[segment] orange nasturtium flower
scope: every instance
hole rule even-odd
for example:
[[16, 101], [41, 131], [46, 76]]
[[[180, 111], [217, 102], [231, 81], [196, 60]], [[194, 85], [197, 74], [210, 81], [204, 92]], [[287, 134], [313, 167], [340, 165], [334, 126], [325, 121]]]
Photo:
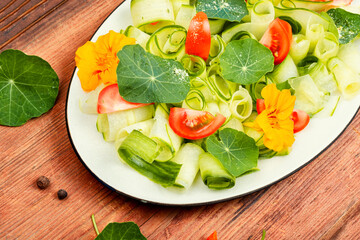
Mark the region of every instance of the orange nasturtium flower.
[[289, 147], [291, 147], [295, 139], [293, 134], [294, 124], [290, 117], [293, 111], [295, 102], [295, 96], [291, 96], [290, 90], [283, 90], [281, 91], [277, 89], [275, 84], [270, 84], [263, 88], [261, 94], [264, 99], [265, 108], [256, 118], [254, 122], [245, 123], [246, 126], [251, 127], [260, 132], [264, 134], [263, 138], [264, 142], [264, 145], [268, 148], [278, 152], [285, 150]]
[[75, 58], [76, 65], [79, 69], [78, 74], [82, 87], [84, 91], [93, 91], [100, 83], [104, 83], [106, 85], [118, 82], [117, 81], [116, 70], [119, 60], [116, 53], [126, 45], [135, 44], [135, 38], [129, 38], [122, 34], [111, 31], [105, 35], [100, 36], [95, 43], [89, 41], [82, 46], [76, 51]]

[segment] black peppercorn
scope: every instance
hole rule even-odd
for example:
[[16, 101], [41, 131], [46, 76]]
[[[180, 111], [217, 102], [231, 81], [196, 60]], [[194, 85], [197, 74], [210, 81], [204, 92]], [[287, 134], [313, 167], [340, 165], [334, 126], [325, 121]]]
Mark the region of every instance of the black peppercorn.
[[59, 199], [61, 200], [66, 198], [67, 197], [67, 193], [64, 189], [60, 189], [57, 193]]
[[41, 176], [37, 179], [36, 183], [38, 187], [38, 188], [43, 189], [47, 188], [49, 186], [50, 182], [50, 181], [47, 177], [43, 176]]

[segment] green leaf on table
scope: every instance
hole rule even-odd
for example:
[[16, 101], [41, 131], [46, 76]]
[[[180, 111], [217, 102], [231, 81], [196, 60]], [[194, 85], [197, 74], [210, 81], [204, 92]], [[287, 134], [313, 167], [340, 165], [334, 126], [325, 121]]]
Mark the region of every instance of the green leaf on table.
[[330, 9], [327, 13], [333, 20], [337, 28], [339, 35], [339, 42], [340, 44], [344, 44], [348, 43], [357, 36], [360, 32], [360, 15], [358, 14], [348, 12], [343, 9], [339, 8], [333, 8], [335, 9]]
[[219, 132], [219, 136], [220, 140], [213, 135], [207, 138], [206, 143], [207, 151], [217, 158], [230, 173], [236, 177], [241, 175], [256, 168], [259, 154], [259, 149], [256, 145], [254, 139], [248, 136], [244, 133], [230, 128], [225, 128]]
[[147, 52], [139, 45], [128, 45], [118, 52], [118, 57], [120, 61], [117, 68], [117, 78], [120, 95], [126, 100], [130, 102], [145, 103], [150, 103], [154, 102], [163, 103], [176, 103], [184, 100], [190, 88], [190, 79], [186, 71], [180, 62], [169, 59], [164, 59]]
[[237, 83], [246, 85], [251, 84], [256, 82], [263, 76], [268, 72], [272, 71], [274, 67], [274, 58], [270, 50], [261, 44], [257, 41], [249, 38], [249, 39], [238, 40], [232, 41], [227, 45], [225, 50], [220, 59], [220, 65], [222, 69], [222, 74], [224, 78], [230, 81]]
[[105, 228], [95, 239], [96, 240], [146, 240], [146, 238], [141, 233], [139, 228], [135, 223], [131, 222], [127, 222], [119, 223], [115, 222], [113, 223], [109, 223]]
[[0, 55], [0, 125], [13, 126], [18, 126], [22, 125], [32, 118], [42, 115], [53, 107], [58, 94], [59, 84], [59, 79], [56, 73], [46, 61], [36, 56], [29, 56], [18, 50], [9, 49], [4, 51]]
[[230, 21], [233, 21], [240, 22], [244, 16], [248, 15], [248, 13], [249, 13], [244, 0], [215, 0], [211, 1], [207, 0], [197, 0], [196, 7], [197, 12], [203, 11], [202, 12], [206, 13], [208, 18], [223, 19]]

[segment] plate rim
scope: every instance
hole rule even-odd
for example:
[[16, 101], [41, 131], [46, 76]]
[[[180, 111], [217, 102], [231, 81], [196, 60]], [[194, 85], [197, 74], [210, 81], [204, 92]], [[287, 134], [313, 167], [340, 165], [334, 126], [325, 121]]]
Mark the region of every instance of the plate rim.
[[[245, 193], [237, 194], [233, 196], [224, 198], [217, 200], [213, 200], [205, 202], [193, 203], [186, 203], [182, 204], [178, 203], [169, 203], [158, 201], [153, 201], [140, 198], [116, 189], [105, 182], [92, 171], [81, 157], [73, 141], [71, 134], [69, 125], [68, 112], [68, 108], [70, 91], [71, 87], [77, 67], [75, 66], [69, 83], [66, 96], [65, 107], [65, 118], [66, 128], [69, 140], [72, 147], [77, 157], [85, 168], [90, 172], [92, 176], [103, 185], [109, 189], [119, 194], [139, 201], [143, 203], [146, 203], [163, 206], [174, 206], [185, 207], [202, 206], [215, 204], [232, 200], [255, 193], [267, 188], [285, 179], [294, 174], [309, 164], [317, 158], [332, 145], [336, 142], [341, 135], [346, 131], [349, 126], [353, 121], [360, 110], [360, 105], [353, 115], [350, 120], [338, 135], [325, 147], [317, 154], [305, 163], [301, 165], [294, 170], [276, 180], [269, 183], [261, 187], [252, 190]], [[96, 35], [99, 30], [112, 14], [124, 3], [129, 0], [124, 0], [112, 11], [108, 15], [98, 27], [90, 38], [91, 39]]]

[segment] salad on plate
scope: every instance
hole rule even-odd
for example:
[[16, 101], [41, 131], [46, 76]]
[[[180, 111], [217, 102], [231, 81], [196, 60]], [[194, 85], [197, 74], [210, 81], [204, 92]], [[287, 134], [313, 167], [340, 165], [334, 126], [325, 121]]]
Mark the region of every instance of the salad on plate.
[[77, 74], [85, 94], [80, 100], [80, 110], [86, 114], [97, 114], [96, 128], [106, 142], [112, 143], [119, 158], [118, 164], [126, 164], [150, 180], [165, 187], [189, 189], [198, 176], [209, 189], [226, 189], [234, 187], [237, 178], [259, 171], [258, 160], [291, 154], [297, 135], [317, 118], [330, 118], [335, 112], [340, 101], [347, 101], [356, 97], [360, 90], [360, 45], [358, 37], [360, 30], [360, 10], [351, 1], [259, 0], [215, 0], [211, 1], [199, 0], [195, 2], [187, 0], [131, 0], [130, 9], [133, 24], [120, 31], [111, 30], [93, 42], [88, 42], [77, 50], [75, 59], [78, 70]]

